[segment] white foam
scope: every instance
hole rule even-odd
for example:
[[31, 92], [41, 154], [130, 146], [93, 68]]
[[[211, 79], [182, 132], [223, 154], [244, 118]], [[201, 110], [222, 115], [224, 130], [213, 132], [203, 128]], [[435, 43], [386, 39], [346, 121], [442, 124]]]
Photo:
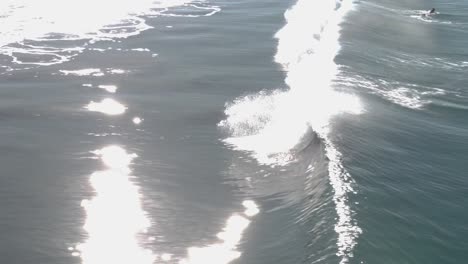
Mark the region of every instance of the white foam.
[[135, 48], [130, 50], [134, 51], [147, 52], [151, 51], [149, 49], [145, 48]]
[[338, 83], [343, 86], [353, 87], [354, 89], [359, 88], [360, 90], [367, 89], [370, 93], [378, 95], [387, 100], [404, 107], [417, 110], [422, 108], [431, 102], [428, 97], [446, 94], [445, 90], [435, 87], [431, 87], [409, 83], [393, 81], [388, 81], [381, 79], [368, 79], [353, 73], [353, 76], [340, 76]]
[[338, 219], [334, 229], [338, 235], [337, 244], [338, 250], [337, 254], [341, 257], [340, 263], [347, 263], [356, 244], [356, 239], [362, 231], [351, 217], [353, 213], [348, 203], [348, 193], [353, 192], [351, 177], [342, 166], [340, 159], [341, 155], [328, 137], [330, 130], [330, 119], [340, 113], [360, 114], [363, 110], [360, 101], [356, 96], [335, 91], [331, 86], [339, 71], [334, 59], [339, 51], [340, 24], [352, 5], [351, 1], [320, 1], [300, 0], [284, 14], [288, 23], [274, 36], [279, 40], [275, 61], [283, 66], [287, 73], [286, 82], [290, 89], [286, 91], [277, 91], [269, 94], [265, 92], [240, 98], [226, 107], [226, 119], [218, 124], [230, 132], [232, 136], [224, 141], [236, 149], [247, 151], [261, 163], [275, 166], [284, 165], [294, 160], [295, 149], [301, 141], [307, 131], [311, 128], [324, 140], [326, 153], [329, 160], [329, 178], [334, 191], [333, 198]]
[[107, 49], [99, 48], [89, 48], [89, 50], [97, 51], [99, 52], [103, 52]]
[[451, 21], [444, 21], [437, 19], [437, 15], [441, 14], [439, 12], [435, 12], [435, 14], [433, 15], [427, 15], [429, 14], [429, 10], [408, 10], [404, 12], [404, 13], [408, 14], [410, 17], [427, 23], [449, 24], [453, 24], [452, 23]]
[[100, 69], [94, 68], [87, 68], [89, 69], [73, 70], [60, 70], [61, 73], [65, 75], [86, 76], [102, 76], [103, 74], [103, 73]]
[[104, 70], [97, 68], [85, 68], [87, 69], [71, 70], [60, 70], [60, 71], [63, 75], [84, 76], [91, 76], [100, 77], [105, 75], [106, 74], [121, 74], [128, 73], [128, 71], [122, 69], [118, 69], [110, 68]]
[[179, 14], [167, 12], [169, 11], [167, 8], [160, 12], [159, 15], [173, 17], [189, 17], [193, 18], [200, 17], [206, 17], [211, 16], [221, 11], [221, 7], [213, 5], [209, 6], [205, 5], [201, 5], [202, 2], [200, 2], [196, 4], [188, 3], [183, 6], [187, 7], [200, 10], [208, 11], [207, 13], [203, 14]]
[[105, 90], [110, 93], [115, 93], [117, 91], [118, 87], [114, 85], [99, 85], [98, 88]]
[[128, 71], [121, 69], [108, 69], [108, 72], [112, 74], [123, 74], [128, 72]]
[[[141, 16], [159, 14], [153, 9], [166, 9], [172, 7], [189, 4], [192, 0], [163, 0], [159, 1], [149, 0], [101, 0], [97, 1], [91, 0], [72, 1], [52, 0], [2, 0], [0, 4], [0, 54], [10, 56], [14, 64], [45, 65], [50, 65], [68, 61], [85, 49], [83, 44], [106, 40], [121, 39], [136, 35], [145, 30], [151, 28]], [[61, 43], [55, 46], [54, 42]]]
[[399, 87], [401, 88], [394, 89], [385, 93], [385, 96], [390, 100], [398, 104], [408, 108], [417, 109], [423, 107], [425, 103], [418, 94], [413, 92], [409, 89], [403, 87]]

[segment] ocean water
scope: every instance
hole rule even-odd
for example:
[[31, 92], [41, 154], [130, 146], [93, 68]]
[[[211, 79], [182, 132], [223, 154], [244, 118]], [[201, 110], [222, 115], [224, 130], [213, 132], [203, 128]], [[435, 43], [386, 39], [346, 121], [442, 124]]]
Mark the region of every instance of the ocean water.
[[[62, 1], [5, 0], [0, 3], [0, 263], [136, 263], [218, 264], [315, 263], [465, 263], [468, 258], [468, 118], [468, 4], [463, 1], [389, 1], [307, 0], [273, 1], [178, 0]], [[431, 18], [420, 15], [434, 6], [438, 13]]]

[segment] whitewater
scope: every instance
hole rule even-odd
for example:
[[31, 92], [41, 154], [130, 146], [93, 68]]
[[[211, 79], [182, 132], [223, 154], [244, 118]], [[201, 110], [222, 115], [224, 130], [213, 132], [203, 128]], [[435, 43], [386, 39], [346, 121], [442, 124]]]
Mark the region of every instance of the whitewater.
[[[6, 57], [14, 66], [9, 66], [7, 70], [10, 71], [16, 68], [23, 68], [42, 66], [48, 66], [68, 62], [86, 50], [88, 46], [99, 41], [106, 41], [115, 42], [137, 35], [146, 30], [153, 28], [146, 23], [146, 18], [154, 16], [170, 16], [191, 17], [210, 16], [220, 11], [219, 6], [207, 5], [205, 1], [181, 0], [166, 0], [162, 1], [146, 0], [133, 1], [129, 0], [109, 1], [111, 0], [97, 1], [88, 0], [80, 1], [71, 1], [49, 0], [40, 1], [26, 0], [8, 0], [0, 2], [0, 54]], [[180, 7], [190, 8], [188, 9], [205, 11], [200, 14], [186, 14], [180, 15], [170, 12], [171, 8]]]

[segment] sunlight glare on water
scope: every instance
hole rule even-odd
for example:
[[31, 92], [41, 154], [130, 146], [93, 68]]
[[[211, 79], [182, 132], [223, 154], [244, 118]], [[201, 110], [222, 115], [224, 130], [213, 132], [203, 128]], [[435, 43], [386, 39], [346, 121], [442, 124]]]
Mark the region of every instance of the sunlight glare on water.
[[180, 261], [179, 264], [203, 264], [207, 263], [226, 264], [240, 257], [242, 253], [237, 250], [237, 245], [241, 242], [243, 234], [252, 221], [248, 218], [255, 215], [260, 211], [254, 201], [250, 200], [247, 200], [242, 203], [246, 210], [243, 215], [239, 214], [234, 214], [229, 217], [222, 232], [218, 233], [217, 236], [221, 241], [221, 242], [202, 247], [192, 247], [188, 248], [187, 258]]
[[104, 98], [101, 102], [97, 102], [91, 101], [85, 108], [89, 110], [90, 111], [96, 112], [100, 112], [109, 115], [120, 115], [124, 113], [126, 111], [127, 107], [113, 99], [109, 98]]
[[83, 264], [99, 264], [104, 263], [125, 264], [129, 263], [144, 264], [152, 264], [156, 257], [151, 251], [141, 248], [137, 239], [138, 234], [144, 232], [149, 227], [150, 223], [141, 207], [139, 188], [130, 181], [130, 164], [137, 154], [129, 154], [120, 146], [113, 145], [91, 152], [99, 157], [107, 169], [102, 171], [96, 171], [90, 177], [90, 182], [96, 193], [92, 199], [82, 201], [82, 206], [86, 212], [86, 220], [84, 228], [88, 234], [88, 238], [84, 243], [77, 246], [74, 254], [80, 256]]

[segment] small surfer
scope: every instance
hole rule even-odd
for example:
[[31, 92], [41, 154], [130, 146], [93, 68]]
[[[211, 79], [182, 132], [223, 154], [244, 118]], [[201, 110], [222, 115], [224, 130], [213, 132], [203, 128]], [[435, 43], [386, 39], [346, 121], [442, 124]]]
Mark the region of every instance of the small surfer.
[[421, 15], [424, 17], [432, 16], [436, 14], [436, 12], [435, 8], [431, 8], [430, 10], [423, 14]]

